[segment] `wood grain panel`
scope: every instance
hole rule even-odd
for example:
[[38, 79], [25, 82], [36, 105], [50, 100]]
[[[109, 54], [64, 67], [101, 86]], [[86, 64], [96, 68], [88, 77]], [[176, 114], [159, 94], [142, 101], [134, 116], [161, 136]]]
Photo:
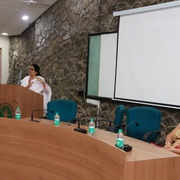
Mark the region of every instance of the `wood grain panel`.
[[[52, 179], [84, 179], [88, 180], [111, 179], [123, 179], [124, 168], [125, 164], [125, 153], [121, 153], [118, 149], [96, 139], [80, 133], [61, 127], [56, 127], [39, 123], [34, 123], [27, 121], [19, 121], [7, 119], [0, 119], [0, 175], [0, 179], [33, 179]], [[121, 172], [121, 177], [120, 174], [116, 172]]]
[[[128, 137], [124, 137], [126, 143], [132, 146], [133, 150], [127, 153], [114, 147], [116, 139], [116, 134], [98, 129], [96, 129], [94, 137], [90, 137], [86, 134], [82, 134], [74, 131], [74, 129], [78, 125], [61, 122], [60, 127], [54, 127], [51, 120], [38, 119], [41, 123], [34, 123], [28, 120], [31, 118], [25, 118], [19, 121], [12, 119], [0, 118], [0, 179], [27, 179], [74, 179], [108, 180], [110, 179], [129, 180], [180, 180], [180, 175], [179, 171], [180, 163], [180, 156], [176, 154], [155, 146], [151, 144]], [[83, 128], [87, 129], [87, 126], [80, 126]]]
[[[0, 104], [5, 103], [7, 103], [11, 105], [13, 109], [14, 112], [15, 112], [16, 107], [20, 107], [22, 115], [22, 118], [26, 117], [31, 116], [32, 111], [35, 109], [43, 109], [43, 96], [35, 92], [21, 86], [16, 85], [12, 85], [0, 84]], [[35, 112], [34, 115], [39, 117], [43, 115], [43, 111], [38, 111], [40, 112]], [[14, 114], [13, 112], [13, 116]]]

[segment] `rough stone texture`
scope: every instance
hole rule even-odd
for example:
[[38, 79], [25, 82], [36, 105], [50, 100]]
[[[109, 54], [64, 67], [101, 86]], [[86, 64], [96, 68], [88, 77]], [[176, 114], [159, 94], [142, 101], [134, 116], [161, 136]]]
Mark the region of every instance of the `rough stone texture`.
[[[23, 77], [27, 72], [27, 66], [32, 63], [36, 63], [40, 65], [41, 69], [41, 73], [51, 87], [53, 92], [52, 99], [70, 99], [75, 100], [78, 104], [78, 113], [77, 117], [82, 119], [83, 124], [87, 124], [90, 117], [96, 117], [97, 113], [96, 107], [87, 104], [83, 97], [78, 96], [78, 91], [85, 90], [86, 84], [87, 49], [88, 39], [88, 34], [90, 33], [118, 31], [118, 17], [113, 17], [113, 12], [116, 11], [124, 10], [151, 5], [161, 3], [168, 2], [168, 0], [60, 0], [35, 22], [20, 36], [10, 37], [11, 44], [10, 51], [10, 71], [9, 82], [11, 82], [18, 77], [19, 70], [23, 68]], [[160, 108], [156, 107], [162, 111], [162, 138], [179, 122], [180, 117], [179, 110]], [[106, 100], [101, 100], [101, 112], [100, 110], [101, 119], [114, 119], [114, 113], [117, 104], [124, 104], [127, 108], [135, 105], [136, 104], [125, 103]]]

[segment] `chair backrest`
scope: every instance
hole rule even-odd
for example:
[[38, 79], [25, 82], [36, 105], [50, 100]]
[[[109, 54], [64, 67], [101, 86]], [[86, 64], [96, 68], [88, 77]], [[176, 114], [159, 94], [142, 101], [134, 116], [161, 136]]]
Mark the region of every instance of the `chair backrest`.
[[118, 105], [116, 108], [115, 113], [114, 126], [115, 126], [114, 131], [116, 133], [118, 133], [118, 129], [119, 129], [123, 122], [124, 115], [125, 109], [124, 105]]
[[55, 113], [58, 112], [60, 116], [60, 120], [66, 122], [72, 122], [76, 119], [77, 109], [77, 103], [75, 101], [69, 100], [53, 100], [49, 102], [48, 101], [47, 108], [47, 116], [46, 118], [50, 120], [53, 120], [54, 118]]
[[[143, 140], [143, 136], [148, 132], [157, 131], [155, 130], [160, 130], [161, 119], [162, 115], [161, 111], [155, 108], [146, 106], [138, 106], [140, 107], [136, 107], [128, 108], [126, 112], [127, 113], [127, 117], [126, 121], [127, 127], [126, 131], [127, 135], [128, 136], [141, 140]], [[149, 142], [155, 142], [157, 135], [158, 134], [153, 134], [149, 136], [148, 141]]]

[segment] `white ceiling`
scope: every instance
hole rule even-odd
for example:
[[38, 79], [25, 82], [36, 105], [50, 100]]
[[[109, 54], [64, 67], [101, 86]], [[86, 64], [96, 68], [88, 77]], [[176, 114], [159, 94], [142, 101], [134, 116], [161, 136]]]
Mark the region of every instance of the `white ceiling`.
[[[51, 6], [58, 0], [0, 0], [0, 36], [2, 32], [3, 33], [8, 33], [9, 36], [15, 35], [19, 35], [20, 34], [32, 23], [42, 14]], [[25, 15], [29, 16], [29, 19], [26, 21], [22, 20], [22, 16]]]

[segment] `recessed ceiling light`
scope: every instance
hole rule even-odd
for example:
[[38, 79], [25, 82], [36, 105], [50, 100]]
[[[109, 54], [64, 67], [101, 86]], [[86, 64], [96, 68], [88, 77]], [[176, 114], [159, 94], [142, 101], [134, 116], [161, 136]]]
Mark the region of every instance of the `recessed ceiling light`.
[[8, 36], [8, 33], [1, 33], [2, 35], [7, 36]]
[[24, 20], [28, 20], [29, 18], [29, 17], [25, 15], [21, 18]]

